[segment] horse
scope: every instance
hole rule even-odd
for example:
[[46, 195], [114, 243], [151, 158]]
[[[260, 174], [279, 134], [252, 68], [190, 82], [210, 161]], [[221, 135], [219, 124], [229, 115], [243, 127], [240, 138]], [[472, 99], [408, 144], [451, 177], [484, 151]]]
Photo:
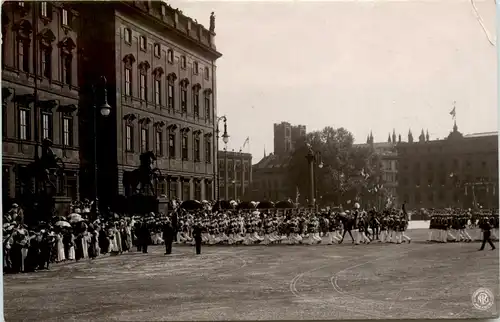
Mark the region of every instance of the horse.
[[34, 161], [27, 166], [27, 172], [30, 178], [35, 179], [36, 188], [41, 188], [44, 192], [47, 187], [47, 182], [53, 189], [57, 189], [57, 185], [51, 180], [51, 175], [57, 176], [61, 174], [64, 169], [64, 163], [62, 159], [51, 154]]
[[[163, 178], [161, 171], [157, 168], [152, 168], [151, 166], [153, 162], [156, 158], [155, 154], [151, 151], [147, 151], [140, 155], [140, 164], [139, 168], [132, 171], [125, 171], [123, 174], [123, 178], [122, 182], [124, 186], [127, 190], [131, 188], [133, 189], [132, 194], [148, 192], [148, 186], [152, 195], [154, 192], [152, 181]], [[141, 185], [139, 189], [137, 187]]]
[[355, 215], [353, 214], [346, 215], [338, 214], [338, 217], [342, 223], [343, 229], [342, 239], [339, 242], [340, 245], [342, 243], [347, 232], [349, 234], [354, 244], [355, 240], [351, 232], [352, 230], [356, 228], [357, 216], [357, 212]]

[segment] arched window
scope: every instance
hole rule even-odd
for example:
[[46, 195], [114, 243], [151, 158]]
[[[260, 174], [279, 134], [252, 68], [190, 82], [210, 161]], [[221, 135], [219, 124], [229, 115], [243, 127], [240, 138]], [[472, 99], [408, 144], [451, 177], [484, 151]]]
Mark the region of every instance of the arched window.
[[59, 46], [61, 49], [62, 66], [61, 67], [61, 81], [68, 85], [72, 85], [72, 81], [73, 75], [72, 71], [73, 59], [73, 49], [77, 46], [74, 42], [70, 37], [66, 37], [60, 42]]
[[145, 62], [141, 62], [138, 67], [139, 69], [139, 90], [140, 88], [139, 94], [140, 94], [139, 98], [142, 100], [147, 101], [148, 97], [147, 71], [148, 71], [150, 67], [149, 63], [146, 60]]
[[132, 96], [132, 66], [134, 62], [135, 64], [135, 57], [131, 54], [129, 54], [125, 56], [123, 60], [124, 64], [124, 92], [126, 96]]
[[158, 67], [153, 70], [154, 86], [154, 103], [157, 105], [161, 105], [161, 78], [163, 74], [163, 70], [162, 67]]

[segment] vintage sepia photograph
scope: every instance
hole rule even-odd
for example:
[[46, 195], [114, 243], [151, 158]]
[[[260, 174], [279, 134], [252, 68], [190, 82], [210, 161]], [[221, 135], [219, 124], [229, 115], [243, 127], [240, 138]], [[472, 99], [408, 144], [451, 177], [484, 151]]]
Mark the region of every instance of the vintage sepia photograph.
[[237, 1], [178, 0], [166, 1], [36, 1], [3, 1], [1, 5], [2, 203], [3, 319], [7, 321], [181, 321], [487, 319], [499, 318], [499, 214], [498, 77], [497, 0], [443, 0]]

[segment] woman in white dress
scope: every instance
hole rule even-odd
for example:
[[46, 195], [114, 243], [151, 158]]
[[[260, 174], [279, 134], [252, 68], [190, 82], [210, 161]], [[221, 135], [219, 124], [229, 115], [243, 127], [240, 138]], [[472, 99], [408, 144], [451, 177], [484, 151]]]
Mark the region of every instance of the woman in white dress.
[[86, 229], [83, 233], [82, 242], [82, 250], [84, 260], [89, 258], [88, 250], [90, 239], [89, 233]]
[[65, 254], [63, 240], [63, 236], [61, 232], [58, 232], [56, 236], [57, 257], [57, 263], [65, 261]]
[[70, 245], [68, 253], [68, 259], [71, 260], [75, 260], [75, 247], [74, 245], [75, 241], [75, 237], [73, 233], [70, 233]]

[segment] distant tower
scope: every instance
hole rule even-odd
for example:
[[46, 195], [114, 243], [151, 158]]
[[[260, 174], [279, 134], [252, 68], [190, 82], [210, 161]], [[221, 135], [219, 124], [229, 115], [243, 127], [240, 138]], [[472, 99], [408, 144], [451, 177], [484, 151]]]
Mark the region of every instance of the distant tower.
[[402, 134], [399, 134], [398, 139], [398, 143], [401, 143], [402, 138], [401, 135]]
[[371, 130], [370, 132], [370, 142], [368, 143], [373, 144], [374, 142], [374, 138]]
[[264, 159], [266, 156], [266, 149], [264, 145]]
[[421, 133], [419, 137], [419, 142], [425, 142], [425, 135], [423, 130], [422, 128]]
[[393, 143], [396, 143], [396, 136], [395, 129], [393, 129], [392, 140]]
[[426, 140], [428, 143], [430, 136], [429, 138], [429, 133], [427, 129], [426, 134]]
[[369, 144], [370, 144], [370, 137], [368, 134], [367, 137], [366, 143]]
[[413, 143], [413, 136], [411, 130], [411, 128], [408, 133], [408, 141], [409, 143]]
[[391, 136], [389, 132], [388, 141], [390, 144], [391, 142]]

